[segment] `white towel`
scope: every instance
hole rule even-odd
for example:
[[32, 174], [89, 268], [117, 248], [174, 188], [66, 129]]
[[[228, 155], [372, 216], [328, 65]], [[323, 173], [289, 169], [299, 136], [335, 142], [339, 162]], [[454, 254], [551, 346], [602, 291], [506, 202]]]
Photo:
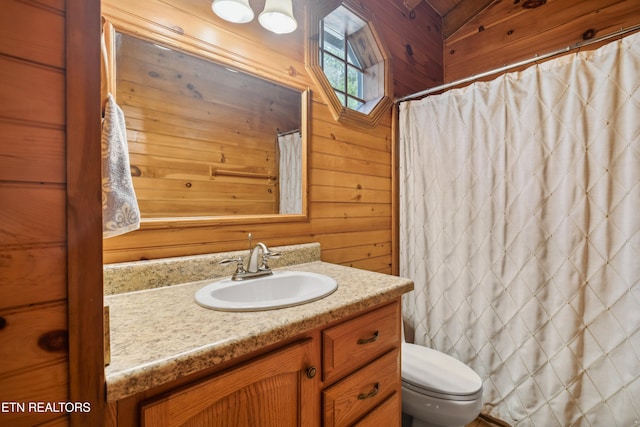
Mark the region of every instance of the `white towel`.
[[131, 175], [126, 133], [126, 129], [124, 113], [116, 103], [112, 95], [108, 94], [105, 108], [105, 112], [102, 127], [101, 147], [102, 157], [102, 199], [103, 221], [103, 238], [112, 237], [138, 229], [140, 225], [140, 212], [135, 194]]

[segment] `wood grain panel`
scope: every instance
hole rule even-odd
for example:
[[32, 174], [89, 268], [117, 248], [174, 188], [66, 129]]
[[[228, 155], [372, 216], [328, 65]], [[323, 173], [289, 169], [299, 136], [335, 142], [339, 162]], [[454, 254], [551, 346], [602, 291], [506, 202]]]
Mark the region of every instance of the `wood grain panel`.
[[[65, 86], [64, 73], [58, 70], [13, 58], [0, 55], [0, 81], [12, 83], [0, 85], [0, 99], [12, 101], [0, 103], [0, 118], [8, 118], [36, 123], [40, 126], [55, 126], [59, 128], [64, 125], [65, 121], [64, 111], [56, 108], [52, 108], [52, 105], [64, 105], [64, 90]], [[38, 94], [33, 96], [24, 96], [29, 93]]]
[[343, 263], [356, 262], [360, 260], [367, 260], [387, 256], [389, 249], [390, 241], [383, 241], [365, 245], [354, 245], [347, 247], [342, 247], [335, 249], [326, 249], [323, 254], [329, 259], [341, 259]]
[[357, 189], [390, 190], [390, 180], [384, 176], [365, 176], [349, 171], [344, 171], [312, 169], [310, 181], [315, 184], [332, 187], [343, 187]]
[[0, 311], [6, 308], [66, 299], [67, 294], [66, 277], [66, 252], [64, 246], [46, 246], [44, 247], [22, 247], [10, 249], [0, 250], [0, 280], [2, 284], [0, 288]]
[[420, 2], [410, 14], [401, 0], [377, 0], [372, 2], [367, 2], [367, 6], [377, 12], [376, 26], [393, 58], [394, 94], [397, 97], [414, 92], [416, 87], [424, 87], [429, 81], [439, 85], [442, 80], [442, 38], [441, 33], [442, 19], [426, 2]]
[[402, 409], [401, 398], [401, 393], [395, 393], [375, 409], [360, 420], [353, 427], [367, 427], [375, 424], [378, 425], [383, 425], [387, 427], [401, 427], [401, 413]]
[[336, 188], [325, 186], [312, 187], [315, 202], [348, 202], [374, 204], [385, 204], [391, 195], [389, 191], [381, 191], [361, 189], [351, 189], [342, 187]]
[[569, 46], [581, 41], [591, 32], [591, 36], [601, 36], [640, 23], [640, 3], [631, 1], [609, 0], [555, 0], [535, 9], [523, 9], [520, 4], [509, 2], [498, 2], [482, 12], [455, 34], [445, 40], [445, 80], [450, 81], [476, 74], [532, 57]]
[[[3, 320], [0, 351], [0, 402], [63, 402], [69, 400], [69, 374], [67, 328], [66, 209], [65, 128], [65, 2], [61, 0], [6, 0], [0, 15], [0, 87], [0, 198], [0, 316]], [[64, 425], [68, 420], [63, 409], [56, 412], [38, 412], [26, 409], [0, 414], [0, 425], [30, 426], [51, 421], [53, 425]]]
[[64, 187], [56, 185], [7, 184], [0, 182], [0, 199], [5, 207], [10, 205], [11, 209], [0, 209], [0, 246], [15, 246], [38, 243], [66, 242], [66, 220], [65, 216], [66, 196]]
[[368, 217], [372, 216], [391, 217], [391, 209], [386, 203], [382, 204], [356, 203], [314, 203], [313, 207], [314, 207], [312, 219], [323, 218], [329, 218], [334, 217], [339, 211], [344, 218], [353, 217]]
[[362, 157], [344, 157], [336, 155], [330, 155], [316, 152], [312, 159], [311, 168], [315, 168], [327, 170], [350, 171], [357, 174], [366, 175], [370, 175], [378, 177], [390, 177], [391, 172], [388, 164], [377, 163], [369, 161]]
[[[359, 145], [374, 150], [389, 152], [391, 151], [391, 146], [389, 122], [386, 118], [382, 118], [377, 127], [373, 129], [365, 129], [354, 127], [349, 127], [336, 122], [331, 115], [327, 105], [318, 101], [314, 98], [311, 111], [311, 115], [313, 122], [312, 131], [313, 137], [322, 137], [334, 140], [342, 141], [352, 145]], [[322, 144], [319, 142], [316, 144], [312, 144], [311, 149], [316, 150], [315, 146]]]
[[[64, 402], [69, 401], [68, 384], [68, 364], [65, 360], [46, 365], [34, 366], [27, 370], [16, 372], [9, 376], [0, 377], [0, 402]], [[62, 412], [29, 412], [25, 405], [25, 412], [19, 411], [0, 414], [0, 419], [3, 425], [19, 427], [33, 426], [59, 418]]]
[[[385, 165], [389, 164], [391, 153], [386, 150], [378, 150], [370, 146], [358, 145], [345, 141], [340, 140], [332, 138], [328, 138], [321, 136], [315, 136], [318, 143], [313, 146], [313, 153], [321, 153], [331, 155], [339, 154], [340, 157], [354, 159], [365, 159], [369, 162], [378, 163]], [[380, 141], [380, 147], [388, 147], [386, 138]], [[350, 170], [348, 169], [337, 169], [340, 170]], [[374, 140], [373, 136], [370, 140]]]
[[70, 418], [67, 414], [62, 416], [45, 422], [39, 425], [38, 427], [66, 427], [70, 425]]
[[39, 365], [64, 362], [68, 357], [67, 310], [66, 303], [53, 303], [0, 312], [0, 317], [4, 319], [5, 325], [1, 332], [3, 343], [11, 343], [0, 347], [0, 359], [4, 361], [0, 366], [0, 379], [13, 371], [20, 371], [27, 370]]
[[102, 267], [101, 175], [100, 137], [101, 127], [100, 56], [100, 2], [96, 0], [66, 0], [66, 41], [65, 48], [67, 61], [64, 111], [68, 121], [66, 147], [67, 183], [66, 214], [67, 226], [67, 244], [69, 327], [69, 397], [71, 401], [88, 402], [92, 407], [90, 412], [75, 411], [70, 414], [70, 423], [74, 426], [102, 425], [104, 421], [105, 393], [104, 357]]
[[311, 223], [311, 229], [314, 236], [321, 242], [324, 235], [328, 234], [357, 232], [363, 230], [376, 231], [387, 230], [390, 225], [389, 218], [383, 217], [369, 217], [347, 218], [332, 217], [330, 218], [321, 218]]
[[5, 121], [0, 118], [0, 156], [3, 160], [0, 170], [0, 181], [52, 182], [57, 183], [65, 183], [64, 152], [64, 142], [65, 134], [61, 129], [27, 126], [22, 122]]
[[[389, 256], [363, 259], [343, 264], [351, 267], [360, 269], [373, 271], [385, 274], [393, 274], [392, 264], [393, 262], [391, 255], [387, 255]], [[334, 261], [327, 261], [330, 262], [336, 262]]]
[[[308, 413], [301, 408], [306, 407], [301, 400], [309, 396], [317, 385], [301, 374], [316, 359], [311, 353], [311, 341], [303, 341], [260, 357], [247, 363], [169, 394], [157, 400], [143, 404], [141, 408], [141, 425], [146, 427], [161, 426], [248, 426], [255, 425], [256, 421], [265, 426], [285, 426], [306, 425]], [[255, 396], [265, 397], [260, 399]]]
[[460, 1], [451, 9], [444, 14], [443, 25], [443, 38], [446, 38], [456, 32], [461, 27], [468, 22], [471, 18], [479, 13], [491, 4], [495, 0], [467, 0], [463, 1]]
[[2, 4], [3, 9], [0, 15], [0, 27], [11, 28], [12, 31], [3, 32], [4, 37], [0, 37], [0, 52], [15, 57], [59, 68], [64, 68], [64, 2], [60, 0], [46, 2], [44, 1], [4, 0]]

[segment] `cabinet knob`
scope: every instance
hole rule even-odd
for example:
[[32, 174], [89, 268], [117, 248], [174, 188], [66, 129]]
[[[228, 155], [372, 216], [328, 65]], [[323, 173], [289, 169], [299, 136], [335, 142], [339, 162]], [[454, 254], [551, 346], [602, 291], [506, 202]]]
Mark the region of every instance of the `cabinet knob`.
[[312, 366], [308, 368], [307, 367], [306, 374], [307, 378], [311, 379], [315, 377], [317, 371], [316, 367]]
[[377, 341], [377, 340], [379, 336], [379, 331], [376, 331], [372, 336], [365, 338], [360, 338], [357, 342], [357, 344], [361, 345], [371, 343]]

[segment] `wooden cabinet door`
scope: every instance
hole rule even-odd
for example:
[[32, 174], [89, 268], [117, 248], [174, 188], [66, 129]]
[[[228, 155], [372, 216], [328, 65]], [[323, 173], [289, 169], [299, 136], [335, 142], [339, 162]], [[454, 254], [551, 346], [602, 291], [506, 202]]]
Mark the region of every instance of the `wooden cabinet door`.
[[313, 399], [316, 393], [316, 380], [307, 378], [307, 369], [313, 365], [312, 340], [308, 339], [291, 345], [253, 360], [169, 394], [159, 399], [142, 405], [141, 410], [142, 426], [148, 427], [155, 426], [262, 427], [310, 426], [314, 424], [314, 409], [310, 407], [319, 399]]

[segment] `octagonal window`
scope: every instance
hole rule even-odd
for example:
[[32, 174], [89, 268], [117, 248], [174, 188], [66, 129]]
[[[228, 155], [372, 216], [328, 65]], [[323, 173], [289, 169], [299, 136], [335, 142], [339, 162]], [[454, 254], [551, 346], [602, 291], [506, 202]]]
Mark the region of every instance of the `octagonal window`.
[[371, 13], [355, 2], [346, 0], [331, 10], [316, 10], [311, 16], [310, 28], [317, 28], [317, 34], [311, 37], [307, 55], [307, 64], [313, 77], [325, 93], [336, 119], [343, 122], [354, 122], [369, 126], [374, 125], [391, 104], [390, 97], [390, 68], [388, 58], [373, 27]]

